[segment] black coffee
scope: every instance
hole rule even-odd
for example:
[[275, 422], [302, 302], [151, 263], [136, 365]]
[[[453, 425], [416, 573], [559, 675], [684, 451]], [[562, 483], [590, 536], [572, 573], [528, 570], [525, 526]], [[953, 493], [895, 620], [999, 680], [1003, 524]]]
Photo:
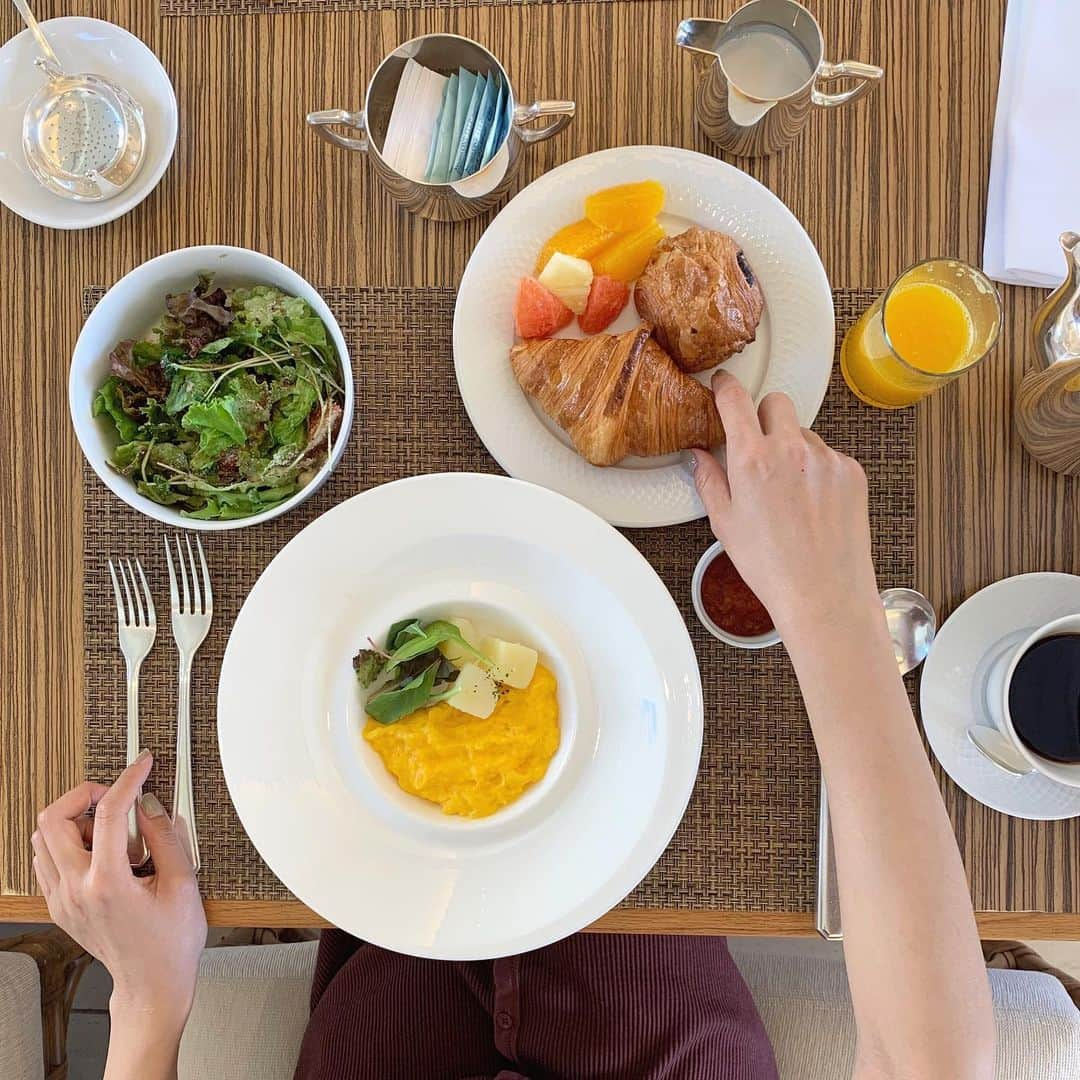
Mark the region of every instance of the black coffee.
[[1018, 736], [1029, 749], [1048, 759], [1063, 763], [1080, 763], [1080, 634], [1064, 634], [1043, 639], [1034, 645], [1023, 655], [1015, 668], [1009, 691], [1009, 708], [1013, 726]]

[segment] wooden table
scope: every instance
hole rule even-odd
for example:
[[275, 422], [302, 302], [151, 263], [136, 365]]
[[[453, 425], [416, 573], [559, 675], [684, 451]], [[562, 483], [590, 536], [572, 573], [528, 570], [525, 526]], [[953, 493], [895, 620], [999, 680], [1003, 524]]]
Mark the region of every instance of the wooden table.
[[[503, 59], [521, 96], [574, 97], [580, 113], [568, 132], [532, 153], [521, 182], [581, 153], [618, 144], [663, 143], [709, 151], [692, 125], [692, 63], [672, 45], [677, 20], [691, 14], [729, 14], [736, 0], [682, 4], [670, 0], [162, 19], [151, 0], [41, 0], [38, 15], [81, 14], [110, 19], [136, 33], [158, 53], [173, 78], [181, 110], [176, 156], [160, 187], [135, 211], [108, 226], [77, 234], [43, 230], [0, 208], [0, 302], [3, 534], [0, 556], [0, 920], [46, 919], [34, 887], [29, 840], [35, 812], [81, 778], [82, 735], [81, 514], [79, 454], [67, 414], [66, 379], [85, 285], [110, 283], [143, 260], [172, 248], [209, 241], [245, 245], [270, 253], [320, 284], [454, 285], [486, 222], [455, 226], [420, 221], [393, 209], [358, 156], [335, 150], [304, 129], [308, 109], [361, 104], [366, 75], [399, 42], [428, 31], [454, 31], [481, 40]], [[770, 187], [807, 226], [835, 286], [880, 286], [918, 259], [944, 253], [979, 262], [1005, 0], [807, 0], [823, 23], [829, 58], [852, 57], [883, 64], [886, 80], [868, 101], [813, 118], [800, 141], [781, 156], [739, 164]], [[1028, 356], [1022, 330], [1041, 298], [1034, 290], [1007, 289], [1006, 304], [1014, 318], [994, 356], [979, 370], [919, 408], [917, 584], [945, 614], [971, 592], [1000, 577], [1029, 570], [1080, 571], [1078, 485], [1043, 470], [1025, 456], [1010, 427], [1011, 398]], [[978, 922], [985, 937], [1080, 937], [1080, 829], [1075, 822], [1039, 825], [988, 814], [973, 829], [962, 814], [964, 796], [941, 778], [976, 895], [994, 898]], [[617, 911], [600, 921], [603, 929], [786, 934], [812, 932], [811, 915]], [[282, 926], [317, 922], [301, 904], [217, 902], [208, 909], [214, 923]], [[0, 32], [5, 39], [20, 28], [11, 6], [2, 6]]]

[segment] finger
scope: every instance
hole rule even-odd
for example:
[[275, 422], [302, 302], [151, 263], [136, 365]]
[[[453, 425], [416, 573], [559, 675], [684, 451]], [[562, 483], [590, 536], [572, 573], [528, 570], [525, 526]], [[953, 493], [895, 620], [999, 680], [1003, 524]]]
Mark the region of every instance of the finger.
[[88, 859], [78, 821], [103, 798], [108, 789], [102, 784], [85, 782], [63, 795], [39, 814], [37, 820], [39, 830], [59, 871], [86, 869]]
[[152, 794], [146, 793], [139, 799], [137, 812], [139, 827], [145, 839], [154, 863], [157, 876], [164, 880], [191, 877], [194, 871], [186, 850], [168, 815], [159, 800]]
[[762, 429], [752, 398], [735, 377], [723, 371], [718, 371], [713, 375], [712, 384], [716, 403], [728, 445], [738, 450], [746, 448], [762, 436]]
[[36, 876], [45, 896], [59, 883], [59, 873], [46, 845], [43, 837], [39, 831], [35, 831], [31, 837], [31, 843], [34, 853], [33, 864]]
[[94, 818], [90, 816], [85, 816], [75, 820], [75, 823], [79, 831], [84, 848], [89, 852], [92, 848], [94, 829]]
[[149, 751], [145, 749], [120, 775], [97, 804], [94, 823], [92, 860], [93, 866], [108, 870], [130, 867], [128, 851], [128, 816], [152, 767], [153, 761]]
[[758, 411], [761, 427], [765, 434], [770, 436], [783, 435], [794, 437], [799, 433], [800, 427], [794, 404], [789, 396], [781, 392], [771, 392], [764, 397], [760, 404]]
[[32, 860], [32, 865], [39, 888], [47, 903], [59, 881], [58, 877], [54, 879], [50, 878], [43, 869], [41, 862], [38, 856], [34, 856]]
[[830, 449], [825, 441], [814, 431], [808, 428], [802, 428], [802, 433], [805, 439], [810, 446], [816, 449]]
[[731, 500], [730, 488], [726, 471], [724, 467], [711, 452], [695, 449], [692, 452], [694, 483], [715, 532], [717, 528], [727, 516]]

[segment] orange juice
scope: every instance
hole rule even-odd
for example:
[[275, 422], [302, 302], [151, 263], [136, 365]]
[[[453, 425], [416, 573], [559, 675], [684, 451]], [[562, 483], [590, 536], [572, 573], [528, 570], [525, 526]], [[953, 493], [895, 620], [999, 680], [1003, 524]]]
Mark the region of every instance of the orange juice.
[[971, 317], [963, 303], [952, 291], [931, 282], [917, 282], [900, 287], [891, 293], [884, 307], [884, 324], [893, 348], [909, 365], [922, 371], [943, 374], [963, 366], [969, 354], [974, 335]]
[[846, 381], [855, 394], [869, 404], [885, 408], [898, 408], [913, 404], [978, 362], [995, 341], [1000, 320], [1000, 308], [995, 290], [978, 271], [951, 260], [940, 260], [915, 267], [904, 275], [864, 313], [846, 335], [841, 350], [841, 366]]

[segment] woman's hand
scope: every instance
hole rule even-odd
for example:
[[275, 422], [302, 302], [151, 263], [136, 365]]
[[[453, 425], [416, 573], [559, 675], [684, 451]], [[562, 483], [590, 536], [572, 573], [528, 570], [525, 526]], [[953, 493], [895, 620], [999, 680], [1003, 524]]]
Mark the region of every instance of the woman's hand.
[[[136, 1075], [114, 1064], [116, 1038], [158, 1042], [159, 1046], [172, 1046], [173, 1056], [191, 1007], [199, 958], [206, 939], [206, 922], [192, 865], [160, 802], [150, 793], [138, 798], [137, 821], [155, 863], [155, 875], [136, 879], [128, 862], [128, 814], [152, 768], [152, 757], [146, 750], [109, 787], [87, 782], [68, 792], [38, 815], [38, 830], [32, 835], [35, 871], [52, 919], [109, 969], [114, 986], [110, 1007], [114, 1027], [108, 1076]], [[133, 1058], [127, 1063], [147, 1077], [159, 1073], [142, 1059], [139, 1067]]]
[[814, 633], [845, 618], [855, 602], [864, 610], [879, 603], [871, 558], [866, 478], [858, 462], [829, 448], [815, 433], [801, 429], [791, 399], [780, 393], [767, 394], [756, 411], [750, 396], [733, 376], [717, 372], [712, 382], [727, 441], [727, 467], [706, 451], [695, 450], [695, 482], [716, 536], [722, 541], [738, 571], [772, 615], [783, 638], [795, 633]]

